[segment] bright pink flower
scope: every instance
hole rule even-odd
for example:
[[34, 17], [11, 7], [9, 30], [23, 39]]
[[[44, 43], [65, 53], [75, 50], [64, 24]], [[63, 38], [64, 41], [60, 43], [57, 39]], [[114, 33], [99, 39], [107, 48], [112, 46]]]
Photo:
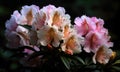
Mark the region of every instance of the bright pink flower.
[[103, 28], [104, 22], [102, 19], [99, 18], [98, 20], [96, 17], [91, 17], [91, 20], [95, 23], [96, 27], [95, 30], [101, 31], [104, 27]]
[[112, 41], [111, 43], [110, 41], [110, 37], [108, 33], [108, 30], [103, 27], [104, 23], [105, 22], [101, 19], [100, 18], [98, 19], [95, 17], [91, 17], [91, 18], [84, 15], [83, 16], [82, 15], [80, 19], [78, 16], [75, 20], [75, 25], [74, 26], [77, 31], [77, 32], [79, 35], [80, 37], [81, 35], [85, 37], [85, 43], [83, 44], [84, 46], [84, 50], [87, 52], [92, 52], [90, 51], [95, 52], [100, 48], [98, 47], [100, 47], [104, 45], [108, 47], [112, 47], [113, 45]]
[[86, 35], [89, 31], [94, 30], [96, 27], [95, 23], [93, 21], [92, 22], [90, 18], [84, 15], [83, 16], [82, 15], [80, 19], [78, 16], [75, 20], [75, 25], [74, 26], [78, 33], [78, 34], [82, 35]]
[[108, 35], [108, 34], [97, 32], [99, 31], [92, 31], [88, 33], [85, 38], [84, 50], [87, 52], [91, 52], [91, 51], [95, 53], [100, 47], [105, 45], [107, 48], [108, 46], [108, 48], [113, 46], [113, 43], [109, 41], [111, 40], [109, 40], [110, 38]]

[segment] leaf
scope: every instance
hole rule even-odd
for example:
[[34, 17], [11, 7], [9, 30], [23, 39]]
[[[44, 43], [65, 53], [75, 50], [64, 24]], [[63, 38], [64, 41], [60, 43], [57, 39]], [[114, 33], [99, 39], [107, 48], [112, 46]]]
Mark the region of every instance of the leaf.
[[5, 58], [10, 58], [13, 54], [13, 53], [9, 51], [6, 51], [2, 53], [2, 56]]
[[116, 66], [113, 66], [111, 67], [117, 71], [120, 71], [120, 67]]
[[92, 69], [96, 69], [96, 65], [90, 65], [86, 66], [86, 68]]
[[29, 30], [31, 30], [32, 27], [28, 25], [19, 25], [21, 26], [28, 29]]
[[85, 60], [85, 64], [88, 65], [92, 64], [92, 61], [88, 56]]
[[80, 63], [85, 64], [85, 63], [82, 58], [81, 58], [77, 56], [73, 57], [78, 60]]
[[60, 56], [62, 57], [60, 57], [62, 61], [68, 70], [70, 70], [70, 59], [69, 59], [66, 57]]
[[118, 60], [116, 61], [111, 65], [120, 64], [120, 60]]
[[10, 67], [12, 69], [17, 69], [18, 65], [16, 63], [12, 63]]

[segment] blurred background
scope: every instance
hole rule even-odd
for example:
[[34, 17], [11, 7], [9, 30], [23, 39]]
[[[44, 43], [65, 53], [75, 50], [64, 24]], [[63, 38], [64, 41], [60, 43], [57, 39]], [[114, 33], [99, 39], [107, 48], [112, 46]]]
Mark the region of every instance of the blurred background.
[[[14, 10], [16, 10], [20, 11], [22, 6], [26, 5], [30, 5], [34, 4], [40, 7], [41, 9], [44, 6], [51, 4], [55, 5], [56, 7], [60, 6], [65, 8], [67, 15], [68, 13], [71, 17], [71, 21], [73, 25], [74, 23], [75, 16], [76, 17], [84, 15], [91, 16], [89, 17], [96, 16], [97, 18], [101, 18], [103, 19], [105, 23], [104, 27], [108, 29], [109, 31], [110, 36], [111, 34], [111, 41], [115, 42], [114, 43], [113, 51], [114, 50], [118, 50], [116, 49], [120, 50], [120, 31], [119, 33], [120, 29], [120, 20], [119, 16], [120, 10], [120, 4], [119, 0], [0, 0], [0, 72], [7, 67], [8, 67], [9, 62], [6, 57], [9, 56], [7, 55], [9, 54], [4, 52], [4, 48], [6, 43], [6, 40], [4, 36], [5, 26], [6, 19], [7, 20], [11, 17], [11, 13], [12, 14]], [[14, 63], [11, 67], [13, 68], [16, 67]]]

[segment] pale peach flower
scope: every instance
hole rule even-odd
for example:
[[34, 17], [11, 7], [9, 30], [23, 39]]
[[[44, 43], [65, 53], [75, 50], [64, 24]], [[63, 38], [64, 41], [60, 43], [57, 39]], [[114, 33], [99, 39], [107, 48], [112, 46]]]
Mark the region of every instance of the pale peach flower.
[[38, 31], [37, 30], [39, 41], [41, 44], [41, 45], [46, 46], [50, 44], [51, 45], [55, 47], [58, 47], [59, 46], [62, 35], [57, 29], [58, 28], [54, 27], [45, 26], [44, 28]]
[[109, 48], [108, 48], [105, 46], [101, 46], [96, 52], [93, 57], [93, 61], [96, 65], [96, 62], [98, 62], [102, 64], [107, 64], [109, 61], [112, 55], [113, 51]]
[[20, 16], [17, 20], [18, 25], [19, 24], [24, 24], [22, 25], [27, 24], [28, 25], [32, 25], [34, 18], [35, 14], [39, 12], [39, 7], [35, 5], [31, 5], [31, 6], [26, 5], [22, 7]]

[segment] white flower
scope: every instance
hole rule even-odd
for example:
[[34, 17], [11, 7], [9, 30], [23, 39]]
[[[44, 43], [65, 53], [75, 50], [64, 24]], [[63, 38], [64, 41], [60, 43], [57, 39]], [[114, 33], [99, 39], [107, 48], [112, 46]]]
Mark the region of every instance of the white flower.
[[36, 13], [39, 12], [39, 7], [35, 5], [31, 5], [31, 6], [26, 5], [22, 7], [21, 11], [21, 15], [17, 20], [18, 25], [19, 24], [23, 24], [24, 25], [25, 24], [32, 25], [33, 20]]
[[41, 44], [41, 45], [45, 46], [50, 45], [52, 44], [54, 47], [58, 47], [60, 43], [59, 40], [60, 42], [62, 35], [61, 37], [61, 33], [59, 33], [59, 31], [54, 27], [50, 27], [46, 25], [45, 27], [38, 31], [37, 30], [39, 41]]
[[68, 37], [64, 39], [64, 43], [61, 45], [62, 51], [66, 52], [65, 53], [73, 55], [75, 53], [79, 53], [83, 50], [81, 50], [81, 45], [82, 39], [76, 35], [75, 31], [71, 32], [71, 33]]

